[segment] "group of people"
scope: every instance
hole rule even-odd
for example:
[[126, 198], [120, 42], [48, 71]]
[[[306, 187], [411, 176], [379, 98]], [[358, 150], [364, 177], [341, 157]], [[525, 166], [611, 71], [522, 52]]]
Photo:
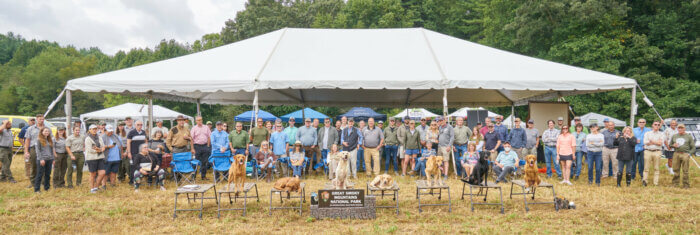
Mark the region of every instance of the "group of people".
[[[568, 127], [561, 118], [547, 121], [547, 129], [540, 133], [534, 126], [534, 120], [528, 120], [525, 128], [521, 128], [521, 119], [515, 118], [513, 128], [509, 129], [502, 123], [504, 117], [487, 118], [472, 128], [466, 126], [464, 117], [457, 117], [454, 127], [441, 116], [433, 120], [421, 119], [419, 124], [407, 117], [402, 119], [388, 118], [388, 125], [370, 118], [365, 122], [343, 117], [332, 124], [330, 119], [324, 119], [321, 127], [319, 120], [306, 118], [301, 126], [297, 127], [294, 118], [290, 118], [286, 127], [280, 119], [266, 123], [259, 117], [250, 132], [244, 130], [242, 122], [236, 122], [234, 129], [229, 132], [227, 122], [203, 123], [202, 117], [196, 117], [194, 125], [190, 127], [185, 117], [179, 115], [176, 125], [167, 130], [160, 121], [147, 133], [142, 122], [127, 118], [115, 127], [102, 123], [90, 125], [86, 131], [81, 130], [81, 122], [74, 122], [72, 132], [68, 135], [65, 128], [59, 128], [54, 136], [50, 129], [44, 126], [44, 116], [38, 115], [20, 133], [28, 177], [35, 192], [40, 192], [42, 184], [49, 191], [52, 169], [54, 188], [74, 187], [73, 174], [75, 170], [75, 186], [81, 186], [83, 164], [87, 163], [90, 174], [89, 181], [91, 194], [106, 189], [108, 183], [113, 187], [118, 181], [127, 182], [137, 191], [144, 180], [164, 190], [164, 181], [172, 154], [188, 152], [201, 163], [200, 172], [202, 180], [207, 180], [208, 160], [214, 152], [247, 155], [268, 182], [274, 170], [286, 174], [290, 168], [294, 177], [327, 168], [329, 178], [333, 179], [338, 161], [327, 161], [340, 152], [349, 152], [350, 175], [356, 179], [358, 171], [364, 170], [367, 177], [381, 174], [381, 158], [385, 159], [384, 174], [392, 168], [396, 175], [408, 175], [423, 174], [428, 156], [443, 156], [442, 173], [447, 176], [451, 162], [455, 167], [455, 173], [463, 177], [469, 176], [482, 155], [490, 161], [497, 182], [507, 182], [507, 176], [520, 167], [520, 160], [527, 155], [536, 155], [539, 144], [543, 144], [547, 178], [556, 172], [562, 184], [572, 185], [570, 180], [579, 178], [584, 156], [588, 167], [588, 182], [600, 185], [601, 179], [614, 174], [620, 187], [624, 172], [628, 187], [638, 171], [644, 187], [649, 183], [649, 172], [653, 170], [653, 184], [658, 186], [659, 166], [662, 156], [666, 156], [670, 173], [674, 175], [672, 185], [678, 185], [683, 171], [683, 187], [689, 187], [688, 171], [690, 154], [695, 152], [695, 141], [685, 130], [685, 126], [672, 121], [669, 128], [661, 132], [661, 121], [654, 121], [650, 128], [646, 127], [646, 120], [640, 119], [636, 128], [626, 127], [621, 132], [615, 129], [614, 123], [606, 120], [602, 131], [595, 123], [584, 128], [579, 117], [574, 118], [574, 126]], [[5, 120], [0, 128], [0, 180], [16, 183], [10, 170], [13, 141], [10, 122]]]

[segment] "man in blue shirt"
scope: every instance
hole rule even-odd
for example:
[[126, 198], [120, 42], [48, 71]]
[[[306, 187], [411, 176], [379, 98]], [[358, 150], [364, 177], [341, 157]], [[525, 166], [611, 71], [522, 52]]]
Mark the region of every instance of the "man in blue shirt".
[[228, 139], [229, 134], [224, 130], [223, 129], [223, 124], [221, 121], [217, 121], [215, 130], [211, 133], [210, 138], [212, 150], [212, 152], [218, 152], [223, 153], [227, 151], [229, 149], [230, 145], [229, 138]]
[[[500, 115], [496, 117], [496, 123], [494, 126], [494, 130], [498, 135], [500, 141], [504, 142], [507, 140], [508, 136], [508, 129], [502, 124], [503, 116]], [[499, 152], [503, 151], [503, 146], [499, 146], [497, 150]]]
[[525, 146], [526, 146], [527, 142], [527, 135], [525, 129], [521, 128], [520, 123], [521, 125], [521, 119], [519, 118], [515, 118], [514, 122], [515, 126], [514, 127], [510, 132], [507, 140], [511, 145], [513, 151], [520, 156], [523, 156], [522, 151]]
[[506, 141], [503, 145], [504, 151], [499, 153], [493, 167], [494, 172], [498, 177], [495, 183], [504, 182], [508, 183], [504, 177], [511, 173], [515, 170], [515, 165], [518, 161], [518, 157], [516, 153], [512, 151], [510, 143]]
[[[270, 138], [270, 142], [272, 146], [273, 153], [278, 159], [282, 159], [286, 157], [288, 151], [288, 147], [289, 147], [287, 134], [281, 131], [283, 128], [281, 123], [276, 123], [275, 130], [272, 134]], [[276, 169], [282, 169], [282, 174], [287, 175], [287, 167], [282, 167], [282, 160], [278, 160], [276, 163]]]
[[631, 179], [634, 180], [636, 175], [635, 169], [638, 169], [640, 176], [643, 176], [644, 164], [644, 134], [652, 130], [646, 126], [646, 120], [642, 118], [637, 121], [638, 127], [633, 128], [633, 133], [637, 140], [637, 144], [635, 146], [635, 154], [632, 165], [632, 174]]

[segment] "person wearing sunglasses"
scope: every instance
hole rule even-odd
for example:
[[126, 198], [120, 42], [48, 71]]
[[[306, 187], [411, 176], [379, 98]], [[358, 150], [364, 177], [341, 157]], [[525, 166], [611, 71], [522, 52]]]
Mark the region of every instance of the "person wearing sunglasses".
[[646, 127], [646, 119], [639, 119], [637, 123], [639, 125], [633, 129], [634, 136], [637, 137], [637, 144], [635, 145], [635, 149], [634, 157], [632, 165], [632, 174], [631, 178], [633, 181], [636, 177], [637, 171], [642, 179], [645, 165], [644, 158], [645, 160], [644, 153], [644, 135], [652, 129]]
[[653, 182], [655, 186], [658, 185], [659, 171], [659, 164], [661, 159], [662, 151], [662, 147], [666, 141], [664, 133], [660, 131], [661, 124], [658, 120], [653, 122], [651, 131], [645, 133], [643, 137], [644, 151], [644, 172], [642, 178], [642, 182], [643, 186], [647, 186], [648, 182], [648, 176], [649, 172], [653, 167], [654, 173]]

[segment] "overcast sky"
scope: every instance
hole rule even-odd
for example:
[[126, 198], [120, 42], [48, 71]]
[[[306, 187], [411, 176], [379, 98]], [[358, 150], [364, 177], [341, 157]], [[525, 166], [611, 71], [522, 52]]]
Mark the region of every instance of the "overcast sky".
[[62, 45], [73, 45], [79, 48], [98, 47], [104, 52], [111, 55], [120, 50], [127, 50], [137, 47], [153, 47], [162, 39], [175, 39], [180, 42], [193, 42], [208, 33], [220, 32], [226, 20], [234, 18], [237, 11], [243, 10], [246, 0], [83, 0], [0, 0], [0, 33], [12, 32], [21, 35], [26, 39], [35, 39], [55, 41]]

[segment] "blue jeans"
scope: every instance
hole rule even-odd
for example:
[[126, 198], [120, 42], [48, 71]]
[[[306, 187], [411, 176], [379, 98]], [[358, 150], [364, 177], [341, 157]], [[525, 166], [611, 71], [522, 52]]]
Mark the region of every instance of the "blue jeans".
[[364, 149], [360, 147], [358, 147], [357, 150], [357, 171], [365, 171], [364, 153]]
[[236, 150], [235, 148], [233, 154], [234, 156], [239, 154], [244, 155], [245, 155], [245, 148], [237, 148]]
[[304, 167], [302, 166], [304, 165], [300, 166], [294, 166], [292, 165], [291, 167], [293, 172], [293, 176], [301, 176], [301, 173]]
[[593, 182], [593, 168], [595, 164], [595, 180], [596, 184], [600, 184], [601, 177], [602, 171], [602, 152], [590, 152], [590, 150], [587, 154], [588, 174], [588, 176], [589, 182]]
[[575, 176], [580, 176], [580, 174], [582, 167], [582, 160], [584, 152], [580, 151], [579, 151], [575, 152], [576, 159], [575, 162], [575, 168], [573, 165], [571, 170], [572, 174], [570, 175]]
[[388, 173], [388, 171], [390, 167], [390, 163], [393, 162], [394, 170], [394, 172], [398, 172], [398, 161], [397, 156], [398, 146], [396, 145], [387, 145], [384, 147], [385, 159], [385, 173]]
[[421, 176], [425, 175], [425, 172], [424, 172], [426, 165], [425, 167], [427, 160], [427, 156], [425, 157], [418, 157], [416, 160], [415, 168], [413, 170], [416, 172], [418, 172], [418, 175]]
[[34, 190], [35, 192], [39, 192], [41, 187], [40, 188], [43, 179], [44, 191], [48, 191], [50, 187], [50, 179], [52, 168], [53, 160], [45, 160], [45, 165], [41, 167], [40, 160], [36, 160], [36, 169], [37, 167], [36, 175], [34, 181]]
[[318, 160], [317, 162], [313, 167], [314, 171], [315, 170], [320, 167], [324, 167], [324, 171], [326, 169], [326, 165], [325, 165], [327, 157], [329, 150], [327, 149], [323, 149], [325, 150], [321, 150], [322, 158], [319, 162]]
[[623, 170], [623, 168], [626, 168], [626, 172], [627, 174], [631, 174], [634, 172], [633, 169], [633, 160], [618, 160], [618, 174], [622, 174]]
[[547, 168], [547, 176], [550, 177], [552, 176], [552, 162], [554, 162], [554, 166], [557, 174], [560, 178], [562, 175], [561, 170], [558, 162], [556, 162], [556, 157], [557, 153], [556, 151], [556, 147], [554, 147], [544, 146], [545, 159]]
[[634, 159], [633, 159], [631, 175], [631, 179], [634, 179], [636, 175], [636, 171], [637, 169], [641, 178], [643, 175], [644, 167], [644, 151], [639, 151], [641, 152], [635, 152]]
[[454, 144], [455, 150], [455, 154], [454, 152], [456, 164], [456, 171], [459, 176], [461, 176], [463, 171], [464, 171], [463, 167], [459, 164], [464, 153], [467, 152], [467, 144], [460, 145]]

